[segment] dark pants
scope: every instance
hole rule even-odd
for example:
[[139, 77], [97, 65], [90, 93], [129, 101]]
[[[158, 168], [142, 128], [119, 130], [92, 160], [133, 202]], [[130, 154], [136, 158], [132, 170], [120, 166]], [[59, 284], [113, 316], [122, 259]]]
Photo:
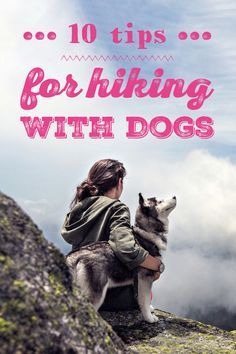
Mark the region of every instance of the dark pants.
[[108, 289], [103, 305], [100, 307], [99, 311], [123, 311], [134, 310], [139, 308], [137, 301], [134, 294], [134, 289], [133, 285], [129, 285], [127, 286], [119, 287]]

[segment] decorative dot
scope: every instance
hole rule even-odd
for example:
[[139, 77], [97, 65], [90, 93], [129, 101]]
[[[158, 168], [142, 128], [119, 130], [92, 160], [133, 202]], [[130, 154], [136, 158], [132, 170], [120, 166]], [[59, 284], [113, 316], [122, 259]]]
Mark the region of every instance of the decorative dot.
[[205, 40], [210, 40], [211, 38], [211, 33], [209, 32], [205, 32], [202, 34], [202, 38]]
[[190, 38], [193, 40], [198, 40], [199, 38], [199, 33], [197, 32], [193, 32], [190, 34]]
[[50, 40], [54, 40], [56, 37], [56, 33], [54, 32], [50, 32], [47, 34], [47, 38]]
[[30, 32], [25, 32], [23, 35], [24, 39], [27, 40], [31, 40], [32, 38], [32, 33]]
[[36, 39], [38, 40], [42, 40], [44, 37], [44, 33], [42, 32], [37, 32], [35, 35]]
[[154, 73], [156, 77], [159, 77], [163, 75], [164, 71], [162, 68], [157, 68], [159, 69], [156, 69]]
[[178, 38], [181, 40], [186, 40], [187, 38], [187, 33], [185, 32], [181, 32], [178, 34]]
[[121, 68], [117, 70], [117, 76], [119, 77], [123, 77], [125, 75], [126, 71], [124, 68]]

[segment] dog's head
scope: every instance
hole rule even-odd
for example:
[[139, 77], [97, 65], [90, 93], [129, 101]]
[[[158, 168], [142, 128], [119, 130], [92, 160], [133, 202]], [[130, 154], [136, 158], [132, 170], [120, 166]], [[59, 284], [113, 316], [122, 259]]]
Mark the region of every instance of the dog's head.
[[139, 195], [139, 207], [136, 213], [136, 224], [143, 229], [150, 232], [163, 233], [168, 233], [168, 223], [169, 225], [168, 217], [170, 213], [176, 206], [176, 198], [175, 196], [169, 199], [163, 200], [159, 200], [155, 197], [145, 199], [140, 192]]

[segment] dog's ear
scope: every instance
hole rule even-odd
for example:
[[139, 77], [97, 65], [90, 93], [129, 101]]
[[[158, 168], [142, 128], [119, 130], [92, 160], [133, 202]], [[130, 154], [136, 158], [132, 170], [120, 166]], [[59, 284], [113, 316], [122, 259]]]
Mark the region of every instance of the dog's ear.
[[141, 193], [139, 193], [139, 204], [141, 208], [142, 211], [146, 214], [148, 214], [149, 210], [149, 206], [144, 199]]
[[139, 192], [139, 204], [142, 205], [144, 204], [144, 199], [141, 192], [140, 194]]

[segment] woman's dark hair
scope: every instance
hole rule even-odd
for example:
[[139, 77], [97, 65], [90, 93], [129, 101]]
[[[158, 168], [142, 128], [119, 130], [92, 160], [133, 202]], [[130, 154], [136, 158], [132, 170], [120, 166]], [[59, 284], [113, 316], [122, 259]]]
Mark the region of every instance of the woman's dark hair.
[[102, 195], [112, 188], [118, 184], [119, 178], [124, 178], [126, 174], [126, 171], [122, 163], [116, 160], [110, 159], [103, 159], [96, 162], [89, 171], [87, 179], [80, 184], [77, 188], [76, 194], [74, 198], [71, 203], [70, 207], [73, 208], [76, 204], [78, 202], [88, 197], [93, 196]]

